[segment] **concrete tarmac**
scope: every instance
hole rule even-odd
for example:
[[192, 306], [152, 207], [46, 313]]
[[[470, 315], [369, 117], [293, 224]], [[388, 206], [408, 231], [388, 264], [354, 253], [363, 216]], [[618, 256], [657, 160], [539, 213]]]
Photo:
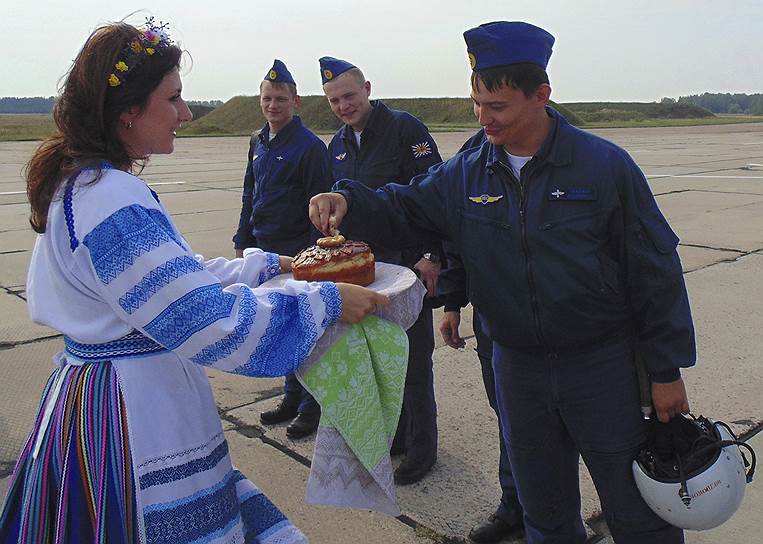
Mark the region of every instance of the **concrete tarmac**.
[[[626, 148], [645, 172], [659, 204], [682, 242], [679, 247], [696, 325], [699, 358], [696, 366], [684, 372], [693, 412], [725, 421], [763, 454], [763, 414], [761, 357], [763, 321], [763, 184], [763, 165], [763, 123], [675, 128], [608, 129], [594, 131]], [[285, 425], [262, 427], [258, 414], [276, 403], [281, 393], [281, 379], [250, 379], [209, 371], [234, 463], [257, 483], [315, 543], [465, 542], [468, 530], [494, 510], [500, 495], [497, 475], [498, 425], [485, 396], [471, 328], [471, 309], [464, 310], [461, 333], [468, 337], [467, 348], [456, 351], [438, 342], [434, 357], [440, 433], [439, 459], [431, 474], [415, 485], [397, 488], [403, 515], [395, 519], [368, 512], [304, 504], [303, 497], [313, 445], [311, 440], [293, 441], [285, 436]], [[26, 313], [25, 290], [26, 271], [35, 237], [28, 225], [28, 211], [22, 168], [38, 143], [0, 142], [0, 427], [0, 497], [5, 495], [10, 474], [33, 420], [43, 385], [51, 370], [51, 356], [63, 347], [58, 332], [31, 323]], [[231, 238], [237, 225], [248, 137], [179, 139], [174, 155], [154, 157], [141, 175], [158, 193], [196, 252], [209, 256], [233, 256]], [[686, 535], [690, 544], [763, 542], [760, 513], [763, 508], [763, 484], [758, 480], [748, 486], [746, 499], [736, 517], [716, 530]], [[581, 464], [582, 510], [592, 542], [612, 542], [601, 519], [598, 499], [585, 467]], [[444, 158], [452, 155], [471, 132], [435, 133]]]

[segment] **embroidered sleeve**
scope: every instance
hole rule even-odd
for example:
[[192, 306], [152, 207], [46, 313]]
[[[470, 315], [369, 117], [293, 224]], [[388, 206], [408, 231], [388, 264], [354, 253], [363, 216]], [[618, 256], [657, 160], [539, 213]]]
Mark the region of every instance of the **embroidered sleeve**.
[[225, 286], [235, 283], [244, 283], [250, 286], [257, 286], [281, 273], [279, 255], [274, 253], [266, 252], [256, 248], [249, 248], [244, 251], [244, 258], [231, 260], [220, 257], [206, 260], [200, 255], [196, 255], [196, 259]]
[[102, 296], [122, 319], [163, 346], [196, 363], [250, 376], [277, 376], [292, 373], [308, 355], [327, 327], [336, 322], [341, 314], [341, 300], [336, 285], [289, 281], [280, 289], [253, 288], [239, 281], [245, 275], [261, 280], [276, 274], [277, 255], [254, 250], [241, 262], [222, 260], [207, 266], [182, 247], [162, 212], [135, 204], [119, 209], [95, 227], [83, 239]]

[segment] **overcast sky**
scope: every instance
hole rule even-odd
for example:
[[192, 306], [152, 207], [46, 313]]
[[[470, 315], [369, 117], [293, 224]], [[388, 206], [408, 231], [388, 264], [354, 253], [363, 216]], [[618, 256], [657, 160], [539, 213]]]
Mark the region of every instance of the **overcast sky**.
[[763, 92], [763, 3], [759, 0], [725, 1], [693, 0], [551, 0], [521, 1], [499, 0], [382, 0], [371, 2], [360, 0], [230, 0], [156, 0], [146, 4], [107, 0], [3, 0], [0, 21], [0, 96], [51, 96], [88, 34], [99, 24], [123, 18], [137, 9], [146, 9], [127, 21], [140, 24], [147, 13], [171, 24], [171, 37], [193, 56], [184, 73], [185, 98], [226, 100], [237, 95], [253, 95], [275, 57], [285, 61], [296, 80], [301, 95], [322, 93], [317, 58], [327, 55], [343, 58], [360, 67], [372, 83], [372, 97], [467, 96], [469, 71], [462, 31], [493, 20], [523, 20], [545, 28], [557, 38], [548, 69], [555, 101], [647, 101], [705, 92]]

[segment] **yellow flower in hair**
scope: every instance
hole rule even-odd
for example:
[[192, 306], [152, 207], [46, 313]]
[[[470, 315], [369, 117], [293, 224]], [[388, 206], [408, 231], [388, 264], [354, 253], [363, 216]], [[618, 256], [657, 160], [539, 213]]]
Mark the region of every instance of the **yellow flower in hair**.
[[122, 83], [121, 82], [117, 76], [113, 73], [111, 73], [108, 82], [111, 87], [115, 87], [120, 85]]
[[128, 65], [123, 61], [119, 61], [115, 66], [116, 69], [122, 72], [124, 72], [128, 70]]
[[146, 48], [146, 50], [145, 50], [148, 55], [153, 55], [155, 53], [155, 49], [151, 48]]
[[159, 35], [154, 35], [152, 39], [151, 38], [151, 43], [154, 45], [156, 45], [160, 43], [161, 39]]
[[139, 41], [135, 40], [130, 43], [130, 47], [134, 53], [139, 53], [142, 51], [142, 47]]

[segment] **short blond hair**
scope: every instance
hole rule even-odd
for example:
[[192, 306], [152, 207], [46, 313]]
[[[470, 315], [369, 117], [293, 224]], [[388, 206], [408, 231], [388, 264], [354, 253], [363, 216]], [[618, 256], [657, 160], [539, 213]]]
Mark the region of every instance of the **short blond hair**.
[[287, 82], [279, 82], [275, 81], [263, 80], [259, 86], [260, 92], [262, 92], [262, 86], [265, 82], [269, 82], [271, 85], [277, 89], [288, 89], [294, 98], [298, 96], [296, 84]]

